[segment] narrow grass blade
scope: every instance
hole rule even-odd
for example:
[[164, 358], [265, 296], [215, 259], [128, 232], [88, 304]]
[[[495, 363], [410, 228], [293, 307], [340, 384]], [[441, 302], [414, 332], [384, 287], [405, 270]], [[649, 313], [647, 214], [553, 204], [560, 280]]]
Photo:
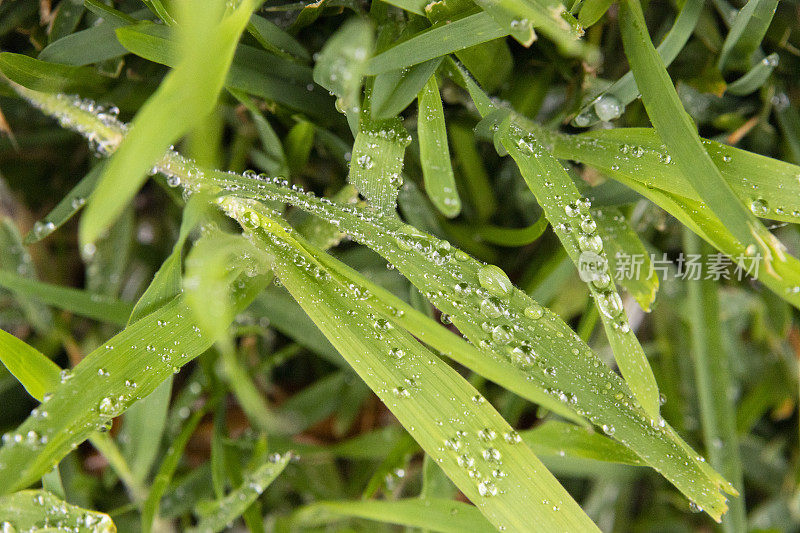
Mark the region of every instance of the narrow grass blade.
[[[260, 213], [260, 228], [253, 231], [256, 237], [275, 258], [274, 269], [285, 286], [347, 360], [427, 452], [435, 456], [444, 470], [490, 521], [511, 530], [522, 530], [531, 518], [546, 528], [571, 529], [589, 531], [597, 529], [572, 499], [526, 447], [517, 444], [509, 426], [479, 394], [450, 367], [443, 364], [406, 332], [393, 326], [390, 320], [373, 318], [368, 304], [349, 294], [329, 277], [324, 267], [308, 254], [288, 230]], [[237, 218], [251, 217], [252, 210], [231, 200], [223, 202], [227, 212]], [[464, 417], [457, 422], [446, 416], [455, 408]], [[386, 354], [386, 344], [396, 347], [399, 357]], [[482, 442], [478, 435], [482, 427], [486, 438]], [[547, 506], [540, 503], [544, 498], [551, 502]], [[495, 463], [502, 457], [502, 466]]]
[[761, 60], [745, 74], [727, 86], [726, 92], [733, 95], [742, 96], [748, 95], [754, 92], [763, 86], [774, 70], [778, 66], [779, 56], [777, 53], [773, 53]]
[[293, 518], [293, 523], [308, 528], [316, 525], [329, 524], [345, 518], [357, 518], [445, 533], [462, 533], [466, 531], [478, 533], [489, 533], [497, 531], [480, 513], [474, 506], [456, 501], [436, 498], [404, 499], [393, 501], [379, 501], [375, 500], [338, 502], [332, 501], [313, 503], [299, 510]]
[[548, 226], [548, 221], [546, 217], [542, 216], [533, 224], [525, 228], [506, 228], [488, 225], [477, 227], [477, 234], [481, 240], [500, 246], [509, 247], [515, 247], [528, 245], [536, 240], [544, 233]]
[[[636, 181], [649, 188], [655, 188], [690, 199], [699, 201], [700, 197], [679, 168], [654, 130], [642, 128], [619, 128], [611, 130], [599, 130], [576, 135], [551, 134], [543, 130], [538, 132], [553, 149], [556, 157], [577, 161], [591, 166], [612, 177], [621, 176], [628, 180]], [[702, 139], [702, 145], [740, 201], [749, 206], [756, 216], [770, 219], [795, 223], [800, 222], [800, 166], [795, 165], [709, 140]]]
[[433, 203], [441, 213], [450, 218], [457, 216], [461, 209], [461, 201], [457, 191], [452, 167], [442, 104], [437, 81], [435, 76], [431, 76], [419, 95], [418, 114], [417, 120], [420, 150], [420, 156], [426, 192]]
[[717, 63], [719, 70], [723, 71], [728, 68], [735, 68], [745, 70], [750, 68], [753, 56], [760, 45], [765, 35], [775, 13], [779, 0], [749, 0], [742, 9], [738, 11], [724, 42]]
[[621, 26], [624, 45], [633, 71], [642, 92], [643, 102], [658, 135], [666, 145], [677, 166], [702, 200], [720, 220], [751, 257], [760, 254], [759, 262], [764, 268], [767, 277], [771, 276], [780, 279], [776, 271], [777, 265], [786, 263], [785, 247], [762, 225], [751, 211], [746, 209], [727, 183], [703, 146], [694, 124], [682, 105], [664, 66], [650, 41], [641, 7], [636, 0], [624, 0], [621, 11]]
[[[638, 98], [640, 93], [632, 72], [628, 72], [600, 94], [584, 104], [573, 121], [574, 126], [587, 127], [601, 120], [596, 111], [597, 106], [600, 106], [604, 121], [620, 116], [624, 110], [626, 106]], [[704, 0], [687, 0], [684, 4], [677, 17], [674, 24], [657, 49], [659, 55], [665, 66], [669, 66], [688, 42], [699, 20], [704, 4]]]
[[[619, 209], [610, 207], [605, 207], [593, 210], [593, 215], [598, 227], [598, 231], [607, 247], [607, 253], [609, 264], [609, 271], [619, 282], [636, 300], [643, 309], [649, 312], [658, 292], [659, 280], [653, 268], [649, 252], [642, 241]], [[627, 275], [625, 260], [635, 261], [641, 259], [635, 274]], [[616, 275], [621, 272], [626, 274], [621, 276]]]
[[[11, 219], [0, 216], [0, 275], [7, 273], [12, 276], [18, 276], [19, 280], [35, 283], [37, 276], [36, 268], [30, 253], [24, 245], [16, 225]], [[14, 292], [15, 300], [30, 323], [37, 332], [46, 332], [52, 329], [52, 314], [43, 302], [31, 295], [21, 292]]]
[[87, 67], [50, 63], [19, 54], [3, 51], [0, 55], [0, 71], [10, 80], [26, 88], [43, 92], [60, 93], [66, 92], [70, 93], [93, 94], [97, 93], [107, 86], [109, 79], [97, 73], [94, 69]]
[[77, 289], [50, 284], [23, 277], [4, 271], [0, 271], [0, 286], [26, 296], [35, 298], [42, 302], [52, 306], [100, 321], [121, 325], [127, 323], [131, 310], [130, 304], [101, 294], [93, 293]]
[[[699, 399], [701, 421], [705, 445], [711, 464], [739, 488], [743, 487], [741, 459], [739, 453], [739, 440], [736, 431], [736, 406], [731, 400], [732, 381], [727, 350], [723, 345], [720, 311], [716, 282], [710, 280], [688, 280], [688, 302], [686, 317], [691, 336], [695, 379], [695, 389]], [[737, 532], [748, 530], [743, 496], [732, 502], [730, 511], [723, 517], [722, 525], [725, 531]], [[702, 252], [700, 239], [688, 229], [684, 227], [684, 248], [687, 254], [698, 254]]]
[[374, 30], [368, 21], [360, 19], [355, 19], [342, 27], [335, 36], [327, 41], [318, 58], [314, 70], [314, 81], [338, 97], [338, 108], [345, 112], [354, 112], [359, 105], [362, 81], [368, 61], [373, 52], [374, 44]]
[[0, 329], [0, 360], [8, 370], [23, 386], [34, 399], [41, 400], [46, 393], [52, 390], [58, 382], [60, 367], [48, 358], [16, 337]]
[[292, 457], [291, 452], [283, 455], [275, 454], [269, 456], [266, 462], [251, 472], [246, 474], [243, 483], [222, 499], [204, 504], [197, 512], [199, 519], [198, 525], [188, 530], [193, 533], [218, 532], [226, 528], [228, 524], [244, 513], [247, 509], [280, 474], [289, 463]]
[[602, 238], [597, 232], [597, 223], [589, 210], [589, 201], [582, 197], [559, 161], [544, 148], [535, 134], [534, 128], [526, 127], [527, 122], [520, 117], [509, 114], [498, 128], [498, 139], [516, 162], [528, 186], [536, 197], [552, 227], [580, 272], [595, 300], [617, 363], [627, 383], [637, 399], [652, 417], [657, 418], [659, 410], [658, 389], [655, 379], [645, 354], [629, 325], [612, 277], [608, 270], [608, 260]]
[[180, 432], [172, 442], [170, 448], [159, 466], [146, 500], [142, 503], [142, 533], [149, 533], [153, 528], [154, 522], [159, 513], [160, 501], [173, 477], [188, 442], [190, 438], [206, 413], [206, 405], [195, 411], [182, 427]]
[[454, 21], [448, 24], [435, 25], [402, 42], [395, 45], [370, 59], [366, 67], [366, 74], [373, 75], [405, 68], [461, 50], [485, 42], [508, 35], [508, 31], [503, 29], [487, 13], [478, 13]]
[[44, 219], [35, 223], [32, 229], [25, 237], [25, 244], [31, 244], [37, 242], [48, 236], [61, 226], [80, 210], [93, 190], [102, 171], [103, 165], [99, 164], [91, 169], [69, 192]]
[[11, 532], [16, 531], [60, 531], [69, 530], [78, 533], [116, 533], [117, 529], [112, 520], [107, 514], [87, 510], [70, 504], [43, 490], [27, 490], [0, 497], [0, 529]]
[[463, 125], [450, 123], [448, 130], [456, 164], [468, 195], [468, 200], [476, 212], [477, 218], [482, 221], [486, 221], [497, 209], [497, 200], [490, 183], [488, 174], [483, 163], [482, 158], [476, 147], [474, 134], [471, 130]]
[[373, 118], [384, 119], [394, 117], [406, 109], [417, 96], [441, 63], [441, 58], [436, 58], [402, 70], [385, 72], [374, 77], [370, 102]]
[[84, 66], [123, 56], [128, 51], [117, 41], [115, 31], [121, 24], [116, 23], [112, 18], [89, 28], [73, 33], [53, 42], [43, 49], [37, 58], [42, 61], [77, 66]]
[[[179, 33], [180, 39], [181, 63], [167, 77], [156, 92], [140, 110], [132, 123], [132, 131], [109, 161], [91, 197], [81, 221], [79, 239], [82, 245], [92, 245], [119, 215], [146, 178], [146, 173], [161, 157], [170, 144], [187, 132], [211, 111], [221, 90], [232, 61], [237, 42], [255, 7], [253, 0], [243, 3], [229, 14], [223, 15], [224, 5], [218, 1], [202, 10], [184, 9], [185, 27]], [[210, 48], [216, 51], [211, 56], [205, 52]]]
[[311, 56], [304, 46], [288, 33], [272, 22], [265, 18], [253, 14], [247, 27], [248, 31], [265, 49], [288, 58], [296, 58], [305, 61], [311, 61]]

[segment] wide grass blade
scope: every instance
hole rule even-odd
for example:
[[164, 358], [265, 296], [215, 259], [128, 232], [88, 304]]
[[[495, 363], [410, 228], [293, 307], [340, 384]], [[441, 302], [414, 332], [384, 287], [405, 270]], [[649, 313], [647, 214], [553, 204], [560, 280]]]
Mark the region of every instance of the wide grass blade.
[[[334, 345], [427, 452], [434, 456], [449, 476], [495, 525], [514, 531], [523, 531], [531, 519], [547, 528], [588, 531], [596, 529], [574, 501], [525, 446], [517, 445], [515, 434], [497, 412], [462, 378], [402, 329], [396, 328], [390, 320], [376, 317], [370, 305], [334, 281], [323, 265], [308, 253], [289, 229], [270, 219], [262, 211], [259, 227], [251, 230], [260, 243], [275, 257], [273, 268], [285, 286]], [[222, 203], [228, 213], [251, 227], [254, 211], [245, 203], [226, 198]], [[456, 421], [445, 413], [460, 412], [463, 416]]]
[[47, 392], [52, 390], [58, 382], [58, 375], [61, 370], [58, 365], [16, 337], [0, 329], [0, 360], [8, 370], [25, 388], [30, 395], [36, 399], [41, 400]]
[[112, 520], [107, 514], [94, 511], [90, 511], [65, 502], [52, 494], [43, 490], [27, 490], [0, 497], [0, 529], [5, 532], [26, 531], [73, 531], [77, 533], [116, 533], [117, 529]]
[[292, 523], [308, 528], [315, 525], [330, 524], [348, 518], [356, 518], [445, 533], [462, 533], [466, 531], [477, 533], [489, 533], [497, 531], [480, 513], [475, 507], [461, 502], [446, 499], [425, 497], [425, 499], [404, 499], [393, 501], [368, 500], [364, 501], [329, 501], [313, 503], [299, 510], [293, 518]]
[[64, 65], [56, 63], [50, 63], [19, 54], [3, 51], [0, 55], [0, 71], [10, 80], [32, 90], [55, 93], [78, 93], [86, 95], [98, 94], [108, 83], [109, 79], [99, 74], [92, 68], [80, 66]]

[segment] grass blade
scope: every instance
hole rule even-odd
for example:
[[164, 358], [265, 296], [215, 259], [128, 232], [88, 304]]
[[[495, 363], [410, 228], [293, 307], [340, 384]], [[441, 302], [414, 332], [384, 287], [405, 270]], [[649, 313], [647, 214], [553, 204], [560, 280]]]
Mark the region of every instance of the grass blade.
[[60, 367], [48, 358], [16, 337], [0, 329], [0, 360], [7, 369], [23, 386], [29, 394], [37, 400], [41, 400], [46, 393], [52, 390], [58, 382]]
[[[231, 64], [238, 39], [255, 7], [254, 2], [248, 0], [227, 15], [223, 15], [224, 6], [223, 2], [215, 2], [202, 10], [184, 9], [184, 27], [179, 33], [181, 62], [167, 77], [153, 96], [140, 110], [132, 123], [133, 129], [108, 163], [90, 199], [80, 225], [79, 238], [82, 245], [92, 245], [119, 215], [146, 178], [146, 173], [161, 157], [169, 145], [188, 131], [212, 110]], [[206, 52], [209, 47], [216, 53], [209, 56]]]
[[245, 475], [243, 483], [223, 498], [203, 506], [198, 525], [188, 530], [194, 533], [217, 532], [226, 528], [228, 524], [243, 513], [280, 474], [289, 463], [292, 457], [291, 452], [283, 455], [275, 454], [269, 456], [268, 460], [251, 472]]
[[717, 66], [721, 72], [729, 68], [735, 68], [746, 70], [750, 68], [753, 57], [763, 40], [777, 8], [778, 0], [749, 0], [742, 9], [737, 12], [718, 58]]
[[365, 501], [319, 502], [303, 507], [293, 518], [293, 523], [307, 527], [334, 522], [343, 518], [357, 518], [445, 533], [460, 533], [467, 531], [478, 533], [490, 533], [496, 530], [480, 513], [474, 506], [456, 501], [438, 498], [406, 499], [394, 501], [383, 501], [369, 500]]
[[[739, 441], [736, 431], [736, 406], [730, 399], [732, 384], [727, 351], [723, 345], [719, 313], [720, 309], [715, 282], [709, 279], [688, 281], [687, 321], [691, 334], [695, 381], [695, 389], [698, 393], [704, 440], [711, 464], [739, 488], [743, 487]], [[747, 526], [744, 499], [740, 496], [732, 503], [730, 511], [722, 518], [723, 530], [732, 532], [747, 531]], [[700, 239], [685, 227], [684, 232], [684, 248], [689, 255], [701, 253]]]
[[[579, 127], [586, 127], [592, 125], [601, 120], [596, 111], [596, 107], [600, 105], [604, 120], [620, 117], [626, 106], [638, 98], [640, 93], [632, 72], [629, 71], [600, 94], [589, 102], [585, 102], [573, 121], [573, 125]], [[665, 66], [669, 66], [688, 42], [700, 18], [704, 4], [704, 0], [687, 0], [684, 4], [676, 19], [674, 24], [657, 49], [659, 55]]]
[[1, 528], [6, 531], [28, 530], [33, 531], [62, 531], [68, 529], [77, 533], [116, 533], [117, 529], [112, 520], [107, 514], [87, 510], [70, 504], [43, 490], [27, 490], [0, 497], [0, 516], [2, 516]]
[[492, 17], [485, 13], [477, 13], [454, 21], [448, 24], [435, 25], [392, 47], [371, 58], [367, 65], [365, 73], [371, 75], [402, 69], [492, 40], [508, 35], [508, 31], [501, 28]]
[[420, 150], [420, 156], [426, 192], [433, 203], [441, 213], [450, 218], [457, 216], [461, 209], [461, 203], [456, 187], [447, 140], [447, 136], [442, 104], [437, 81], [435, 76], [431, 76], [419, 95], [418, 114], [417, 120]]

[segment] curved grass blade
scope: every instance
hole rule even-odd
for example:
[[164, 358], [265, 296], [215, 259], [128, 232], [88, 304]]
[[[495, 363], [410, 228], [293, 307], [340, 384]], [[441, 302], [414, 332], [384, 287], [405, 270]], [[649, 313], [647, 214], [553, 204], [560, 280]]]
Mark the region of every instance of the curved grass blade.
[[[443, 364], [408, 333], [393, 326], [391, 321], [376, 317], [368, 304], [331, 279], [324, 266], [316, 261], [285, 227], [248, 207], [245, 202], [226, 197], [222, 202], [227, 212], [247, 227], [253, 228], [253, 213], [261, 219], [252, 234], [275, 258], [273, 269], [284, 285], [340, 352], [427, 452], [434, 456], [453, 481], [495, 526], [522, 531], [532, 518], [544, 528], [591, 531], [597, 529], [575, 502], [527, 448], [515, 443], [516, 437], [506, 422], [473, 388], [450, 367]], [[387, 344], [396, 349], [395, 356], [385, 353]], [[457, 421], [446, 414], [453, 412], [464, 414]]]
[[[427, 293], [437, 307], [457, 320], [456, 324], [480, 349], [467, 343], [383, 289], [354, 274], [348, 278], [381, 296], [381, 301], [394, 303], [384, 308], [386, 320], [399, 321], [426, 343], [490, 379], [525, 397], [564, 413], [584, 413], [594, 424], [601, 426], [671, 481], [694, 502], [716, 518], [725, 511], [725, 502], [717, 489], [734, 490], [689, 449], [670, 427], [645, 415], [617, 375], [607, 369], [601, 361], [566, 324], [520, 291], [514, 291], [509, 310], [514, 310], [514, 320], [503, 318], [500, 325], [518, 326], [520, 348], [526, 345], [538, 348], [530, 362], [510, 352], [508, 344], [485, 344], [487, 333], [473, 317], [481, 316], [482, 295], [473, 294], [481, 287], [477, 272], [483, 265], [447, 244], [403, 225], [396, 217], [381, 217], [372, 212], [314, 197], [285, 186], [283, 180], [255, 179], [230, 173], [206, 171], [174, 152], [168, 152], [158, 169], [191, 189], [203, 185], [263, 200], [291, 203], [340, 227], [381, 254]], [[23, 92], [46, 111], [69, 119], [84, 131], [104, 131], [104, 123], [81, 109], [79, 101], [73, 108], [58, 98], [53, 106], [49, 96]], [[341, 264], [327, 260], [326, 264], [345, 277], [350, 271]], [[486, 109], [492, 104], [476, 93], [481, 108]], [[439, 283], [434, 291], [429, 291], [430, 279]], [[486, 306], [486, 312], [494, 314], [491, 300]], [[469, 292], [459, 293], [464, 286], [455, 287], [463, 282]], [[391, 309], [404, 311], [401, 317]], [[328, 256], [323, 254], [316, 259], [322, 261]]]
[[52, 494], [43, 490], [27, 490], [0, 497], [0, 530], [9, 532], [20, 531], [73, 531], [77, 533], [116, 533], [117, 529], [112, 520], [107, 514], [86, 510], [63, 501]]
[[590, 429], [559, 421], [552, 420], [545, 422], [533, 429], [520, 432], [523, 440], [529, 445], [536, 455], [541, 457], [552, 456], [589, 459], [628, 465], [642, 466], [646, 463], [627, 448], [611, 439]]
[[[626, 106], [638, 98], [640, 93], [632, 72], [629, 71], [599, 95], [584, 103], [581, 109], [571, 123], [578, 127], [587, 127], [594, 124], [601, 119], [596, 112], [596, 106], [600, 106], [603, 120], [613, 119], [621, 115]], [[686, 44], [699, 20], [704, 4], [704, 0], [687, 0], [677, 17], [674, 24], [657, 49], [659, 55], [665, 66], [669, 66]]]
[[[607, 247], [607, 254], [609, 271], [619, 282], [636, 300], [645, 312], [649, 312], [658, 292], [659, 280], [653, 269], [650, 254], [638, 236], [619, 209], [611, 207], [605, 207], [601, 209], [595, 209], [592, 213], [598, 226], [598, 231]], [[626, 262], [637, 261], [638, 270], [627, 276]], [[621, 276], [614, 275], [621, 272], [625, 274]]]
[[66, 65], [42, 61], [20, 54], [9, 52], [1, 52], [0, 57], [0, 71], [10, 80], [22, 86], [32, 90], [55, 93], [71, 93], [92, 94], [97, 93], [107, 86], [109, 79], [97, 73], [97, 71], [89, 67]]
[[578, 17], [578, 21], [582, 27], [587, 28], [597, 23], [600, 19], [608, 10], [614, 2], [614, 0], [587, 0], [582, 3]]
[[372, 117], [382, 119], [394, 117], [406, 109], [417, 96], [442, 62], [442, 58], [436, 58], [402, 70], [385, 72], [375, 76], [372, 86], [372, 90], [370, 102]]
[[489, 41], [508, 35], [508, 31], [501, 28], [492, 17], [485, 13], [477, 13], [454, 21], [448, 24], [435, 25], [392, 47], [371, 58], [367, 64], [365, 74], [374, 75], [405, 68]]
[[779, 56], [777, 53], [773, 53], [761, 60], [751, 69], [745, 74], [733, 82], [727, 85], [726, 92], [734, 95], [741, 96], [749, 95], [763, 86], [773, 71], [778, 66]]
[[458, 501], [430, 497], [423, 499], [405, 499], [393, 501], [368, 500], [364, 501], [329, 501], [313, 503], [302, 508], [293, 516], [292, 523], [308, 528], [324, 524], [329, 524], [345, 518], [357, 518], [445, 533], [462, 533], [466, 531], [477, 533], [491, 533], [497, 531], [480, 513], [474, 506]]
[[73, 313], [100, 321], [121, 325], [126, 324], [132, 308], [130, 304], [104, 295], [67, 287], [49, 284], [0, 270], [0, 286], [25, 296], [35, 298], [44, 303]]
[[477, 227], [477, 234], [481, 240], [500, 246], [511, 247], [516, 247], [528, 245], [538, 239], [544, 232], [547, 228], [549, 223], [546, 217], [541, 216], [535, 223], [525, 228], [506, 228], [488, 225]]
[[222, 499], [206, 503], [196, 511], [199, 518], [198, 525], [188, 530], [193, 533], [219, 532], [226, 528], [228, 524], [244, 513], [247, 509], [278, 476], [289, 463], [292, 457], [291, 452], [283, 455], [273, 454], [268, 457], [267, 461], [251, 472], [247, 473], [241, 485], [232, 491]]
[[492, 17], [494, 21], [523, 46], [528, 47], [536, 40], [535, 30], [541, 31], [544, 35], [553, 40], [562, 52], [569, 55], [584, 56], [587, 51], [585, 44], [578, 39], [582, 36], [583, 30], [560, 2], [545, 0], [526, 1], [522, 0], [502, 0], [498, 1], [484, 0], [477, 0], [476, 4]]
[[749, 0], [742, 9], [738, 11], [724, 42], [717, 63], [719, 70], [723, 71], [730, 68], [746, 70], [750, 68], [752, 59], [763, 40], [777, 8], [778, 0]]
[[425, 190], [432, 202], [441, 213], [450, 218], [457, 216], [461, 209], [461, 201], [456, 188], [449, 150], [443, 110], [438, 84], [435, 76], [431, 75], [418, 97], [418, 130], [420, 150], [420, 158], [425, 186]]
[[58, 377], [61, 370], [58, 365], [10, 333], [0, 330], [0, 361], [8, 370], [23, 386], [32, 397], [39, 400], [58, 383]]
[[[82, 246], [91, 245], [121, 213], [124, 207], [133, 197], [146, 178], [147, 172], [161, 157], [170, 144], [187, 132], [211, 111], [223, 86], [227, 72], [231, 64], [238, 40], [256, 6], [254, 0], [247, 0], [227, 14], [223, 14], [225, 3], [218, 1], [210, 3], [203, 9], [183, 8], [182, 13], [184, 22], [179, 33], [180, 64], [165, 78], [159, 88], [137, 114], [132, 123], [132, 129], [110, 159], [91, 196], [81, 221], [79, 237]], [[207, 54], [208, 49], [216, 50], [214, 54]]]
[[32, 229], [25, 237], [24, 244], [31, 244], [39, 241], [48, 236], [60, 227], [81, 209], [85, 203], [86, 199], [93, 190], [102, 171], [103, 163], [92, 168], [69, 192], [44, 219], [35, 223]]
[[750, 257], [758, 257], [758, 262], [764, 269], [766, 276], [781, 280], [778, 270], [783, 269], [787, 261], [784, 245], [762, 225], [752, 212], [743, 206], [704, 148], [694, 124], [682, 105], [666, 70], [650, 40], [639, 1], [624, 0], [621, 11], [621, 26], [624, 46], [641, 91], [645, 107], [657, 133], [666, 145], [678, 168], [702, 200], [721, 221]]

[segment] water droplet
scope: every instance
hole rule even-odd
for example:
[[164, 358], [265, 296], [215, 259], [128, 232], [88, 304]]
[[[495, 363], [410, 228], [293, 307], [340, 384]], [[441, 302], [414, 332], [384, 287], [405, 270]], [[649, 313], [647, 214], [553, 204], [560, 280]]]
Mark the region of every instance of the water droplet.
[[612, 95], [608, 94], [600, 97], [594, 104], [594, 110], [600, 120], [605, 121], [609, 121], [618, 118], [622, 113], [623, 109], [618, 99]]
[[544, 313], [543, 308], [539, 304], [534, 302], [533, 304], [525, 308], [524, 312], [525, 316], [531, 319], [536, 320], [540, 319]]
[[765, 216], [769, 213], [769, 208], [768, 204], [766, 200], [762, 198], [757, 198], [752, 201], [750, 205], [751, 210], [755, 215], [760, 217]]
[[513, 286], [508, 277], [502, 269], [494, 265], [484, 265], [478, 271], [478, 278], [481, 286], [494, 296], [499, 297], [507, 297], [513, 288]]

